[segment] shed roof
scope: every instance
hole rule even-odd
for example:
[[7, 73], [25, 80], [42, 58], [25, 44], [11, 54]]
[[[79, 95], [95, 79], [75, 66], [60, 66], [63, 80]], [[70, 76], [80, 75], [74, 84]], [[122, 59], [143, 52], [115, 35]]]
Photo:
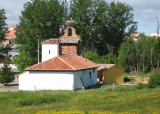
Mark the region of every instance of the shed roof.
[[91, 61], [81, 57], [77, 55], [65, 55], [61, 56], [58, 56], [43, 62], [39, 63], [25, 69], [25, 70], [30, 71], [75, 71], [85, 69], [95, 68], [99, 66], [98, 65], [92, 62]]
[[98, 64], [98, 66], [99, 66], [97, 70], [99, 71], [112, 68], [114, 66], [116, 66], [122, 69], [123, 69], [123, 68], [115, 64]]
[[6, 34], [6, 38], [11, 39], [12, 38], [16, 38], [15, 32], [17, 31], [15, 30], [8, 30], [8, 32]]

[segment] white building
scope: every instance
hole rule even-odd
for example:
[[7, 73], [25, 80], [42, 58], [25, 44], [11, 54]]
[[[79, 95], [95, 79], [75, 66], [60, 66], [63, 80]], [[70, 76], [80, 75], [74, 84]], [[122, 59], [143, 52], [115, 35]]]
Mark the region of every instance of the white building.
[[64, 55], [62, 56], [58, 56], [48, 60], [32, 66], [27, 68], [25, 73], [21, 74], [19, 77], [19, 90], [28, 90], [32, 91], [37, 90], [69, 90], [82, 89], [86, 87], [92, 86], [97, 84], [97, 64], [94, 63], [88, 60], [77, 55]]

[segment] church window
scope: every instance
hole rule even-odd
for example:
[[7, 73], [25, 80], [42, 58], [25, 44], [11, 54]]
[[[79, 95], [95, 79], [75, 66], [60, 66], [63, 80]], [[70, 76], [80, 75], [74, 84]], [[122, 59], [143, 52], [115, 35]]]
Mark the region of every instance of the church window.
[[70, 27], [68, 30], [68, 36], [72, 36], [72, 29]]

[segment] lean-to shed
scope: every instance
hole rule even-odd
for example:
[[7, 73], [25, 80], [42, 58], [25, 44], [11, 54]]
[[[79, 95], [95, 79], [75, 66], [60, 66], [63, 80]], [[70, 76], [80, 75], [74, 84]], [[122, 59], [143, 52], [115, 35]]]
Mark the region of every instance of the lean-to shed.
[[99, 67], [98, 68], [97, 79], [98, 77], [99, 82], [104, 82], [104, 84], [115, 84], [113, 83], [118, 84], [123, 84], [124, 82], [124, 69], [117, 65], [113, 64], [98, 64]]

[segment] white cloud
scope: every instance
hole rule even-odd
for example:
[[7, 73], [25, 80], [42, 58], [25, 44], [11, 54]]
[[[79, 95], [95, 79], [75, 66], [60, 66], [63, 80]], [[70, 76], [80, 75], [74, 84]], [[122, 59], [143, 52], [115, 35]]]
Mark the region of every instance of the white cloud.
[[146, 10], [142, 10], [141, 9], [142, 13], [149, 14], [154, 13], [154, 10], [152, 9], [144, 9]]

